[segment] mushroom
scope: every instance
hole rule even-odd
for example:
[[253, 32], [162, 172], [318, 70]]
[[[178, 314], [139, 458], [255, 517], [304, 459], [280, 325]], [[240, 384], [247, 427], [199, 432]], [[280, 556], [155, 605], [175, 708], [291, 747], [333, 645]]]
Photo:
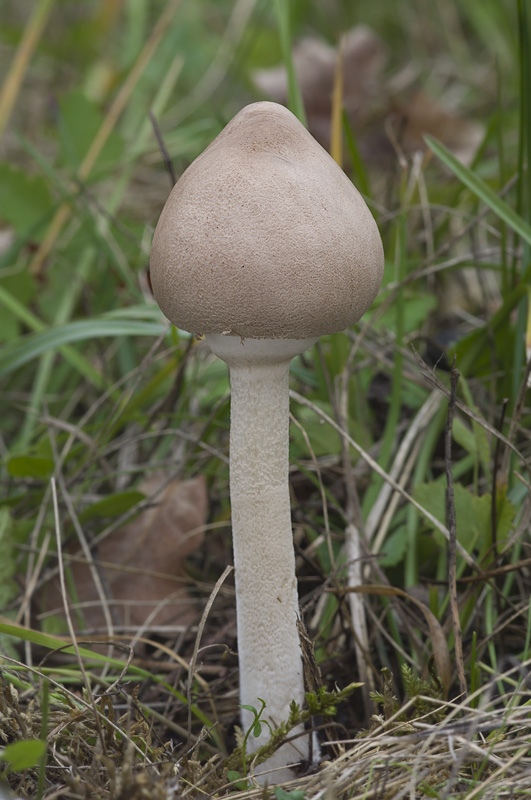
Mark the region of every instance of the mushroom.
[[[243, 108], [181, 176], [162, 211], [153, 240], [150, 269], [154, 295], [164, 314], [179, 328], [204, 336], [213, 353], [228, 363], [231, 386], [230, 475], [241, 703], [260, 708], [259, 697], [266, 702], [264, 716], [273, 727], [288, 718], [290, 702], [304, 703], [304, 679], [297, 623], [299, 612], [289, 498], [289, 367], [291, 359], [310, 347], [321, 335], [339, 332], [359, 320], [377, 295], [383, 272], [383, 250], [377, 226], [360, 193], [334, 161], [287, 108], [271, 102], [258, 102]], [[272, 778], [280, 781], [294, 776], [286, 765], [309, 758], [309, 737], [299, 730], [300, 737], [285, 745], [260, 768], [277, 769]], [[253, 714], [242, 708], [241, 725], [247, 731]], [[256, 748], [269, 737], [265, 726], [252, 746]]]

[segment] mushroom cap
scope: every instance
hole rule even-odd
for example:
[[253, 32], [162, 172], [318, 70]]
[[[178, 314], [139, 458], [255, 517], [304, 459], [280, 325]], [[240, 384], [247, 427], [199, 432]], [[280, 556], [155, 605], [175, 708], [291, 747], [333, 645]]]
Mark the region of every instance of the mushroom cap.
[[383, 275], [383, 248], [376, 223], [359, 192], [336, 163], [288, 109], [273, 102], [259, 102], [244, 107], [182, 175], [169, 196], [158, 223], [152, 244], [150, 270], [154, 295], [165, 316], [178, 327], [194, 333], [230, 334], [248, 338], [312, 338], [342, 330], [359, 320], [374, 301]]

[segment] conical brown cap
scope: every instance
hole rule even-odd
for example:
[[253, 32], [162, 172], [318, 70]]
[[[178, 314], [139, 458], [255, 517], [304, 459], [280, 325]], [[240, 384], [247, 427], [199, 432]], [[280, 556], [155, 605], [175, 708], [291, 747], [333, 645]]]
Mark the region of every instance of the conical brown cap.
[[162, 212], [153, 240], [150, 271], [154, 294], [164, 314], [178, 327], [194, 333], [224, 333], [249, 338], [311, 338], [343, 330], [358, 320], [374, 301], [383, 276], [383, 250], [377, 226], [361, 195], [339, 167], [289, 110], [272, 102], [260, 102], [244, 107], [190, 166], [176, 184]]

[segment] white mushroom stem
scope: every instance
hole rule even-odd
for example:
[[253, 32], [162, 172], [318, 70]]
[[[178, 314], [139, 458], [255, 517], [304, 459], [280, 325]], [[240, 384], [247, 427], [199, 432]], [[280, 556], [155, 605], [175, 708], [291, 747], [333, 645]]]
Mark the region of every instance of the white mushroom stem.
[[[206, 339], [213, 353], [229, 365], [231, 385], [230, 477], [240, 679], [240, 703], [260, 708], [259, 697], [267, 703], [264, 717], [274, 726], [287, 719], [292, 699], [302, 706], [304, 699], [303, 667], [297, 627], [299, 613], [289, 495], [289, 362], [317, 340], [255, 339], [209, 334]], [[304, 736], [281, 748], [264, 766], [269, 770], [309, 758], [309, 738]], [[255, 749], [270, 737], [264, 724], [261, 738], [249, 738], [249, 749]], [[293, 776], [289, 769], [270, 774], [269, 781], [286, 780]], [[242, 710], [241, 721], [245, 732], [254, 719], [249, 711]]]

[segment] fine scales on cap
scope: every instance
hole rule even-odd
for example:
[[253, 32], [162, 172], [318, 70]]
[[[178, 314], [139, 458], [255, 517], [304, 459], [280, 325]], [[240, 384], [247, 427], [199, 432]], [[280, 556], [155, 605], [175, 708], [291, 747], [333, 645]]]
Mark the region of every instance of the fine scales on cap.
[[[377, 295], [383, 273], [383, 250], [376, 223], [358, 191], [332, 159], [288, 110], [274, 103], [262, 102], [245, 107], [183, 174], [168, 199], [156, 229], [151, 253], [151, 279], [155, 297], [166, 316], [179, 328], [205, 336], [211, 351], [228, 363], [231, 382], [230, 483], [235, 576], [241, 704], [260, 707], [259, 697], [266, 701], [265, 717], [274, 727], [287, 719], [291, 700], [302, 706], [305, 702], [302, 657], [297, 625], [299, 612], [289, 494], [289, 362], [322, 336], [342, 330], [359, 320]], [[259, 780], [273, 783], [293, 777], [292, 763], [308, 760], [311, 750], [308, 735], [300, 728], [290, 733], [294, 738], [255, 770]], [[269, 738], [266, 724], [260, 737], [248, 741], [248, 749], [256, 748]], [[252, 713], [242, 709], [242, 728], [247, 731], [253, 720]], [[320, 751], [315, 742], [314, 759]]]
[[176, 326], [194, 333], [226, 333], [246, 338], [312, 338], [343, 330], [357, 321], [370, 306], [379, 289], [383, 271], [383, 252], [377, 226], [361, 195], [336, 163], [287, 109], [274, 103], [260, 102], [244, 107], [191, 165], [175, 185], [157, 225], [151, 253], [151, 278], [155, 296], [164, 313]]

